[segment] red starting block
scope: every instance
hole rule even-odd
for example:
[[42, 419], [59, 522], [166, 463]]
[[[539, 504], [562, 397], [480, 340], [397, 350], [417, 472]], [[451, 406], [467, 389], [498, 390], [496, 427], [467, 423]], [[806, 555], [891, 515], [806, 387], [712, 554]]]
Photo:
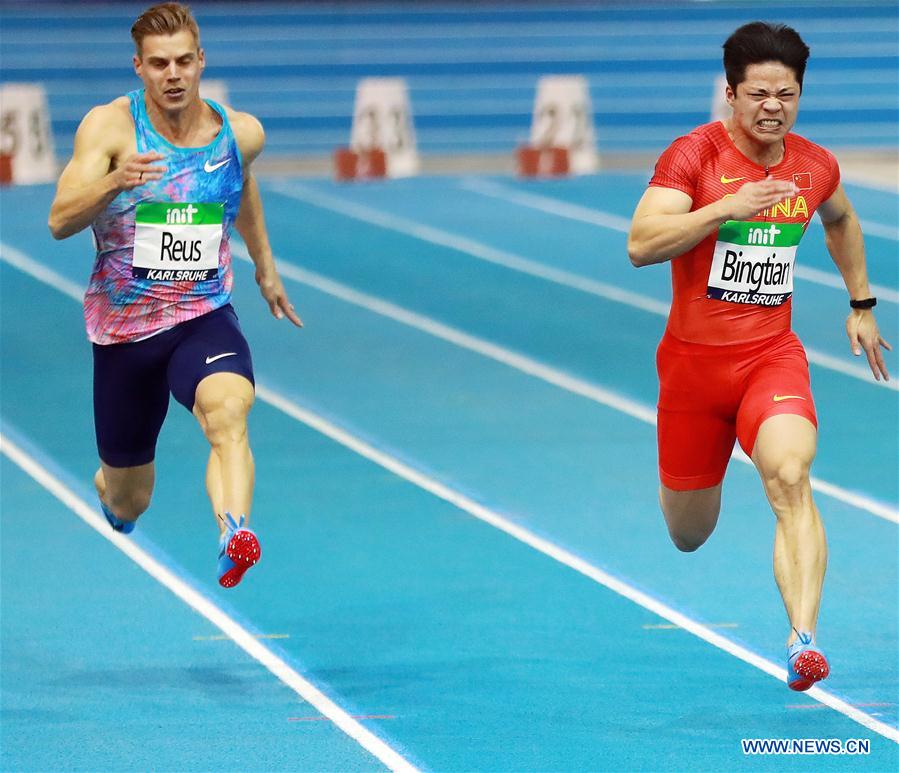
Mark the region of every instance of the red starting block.
[[368, 179], [386, 177], [387, 171], [386, 153], [382, 150], [378, 149], [357, 152], [347, 148], [337, 148], [334, 153], [335, 176], [339, 180]]
[[0, 185], [10, 185], [12, 182], [12, 156], [8, 154], [0, 154]]
[[518, 148], [516, 152], [517, 157], [518, 175], [525, 177], [548, 176], [563, 176], [568, 174], [570, 170], [568, 149], [560, 147], [549, 147], [541, 148], [530, 146], [523, 146]]

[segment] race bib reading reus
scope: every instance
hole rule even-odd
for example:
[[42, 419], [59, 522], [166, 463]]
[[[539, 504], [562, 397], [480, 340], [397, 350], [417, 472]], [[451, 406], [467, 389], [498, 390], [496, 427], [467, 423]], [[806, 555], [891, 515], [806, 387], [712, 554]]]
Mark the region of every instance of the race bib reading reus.
[[804, 231], [802, 224], [729, 221], [720, 226], [708, 280], [707, 297], [727, 302], [768, 306], [779, 306], [792, 296], [795, 253]]
[[133, 276], [159, 281], [204, 281], [218, 278], [219, 252], [222, 238], [223, 204], [158, 202], [138, 204], [136, 209], [135, 234], [132, 267]]

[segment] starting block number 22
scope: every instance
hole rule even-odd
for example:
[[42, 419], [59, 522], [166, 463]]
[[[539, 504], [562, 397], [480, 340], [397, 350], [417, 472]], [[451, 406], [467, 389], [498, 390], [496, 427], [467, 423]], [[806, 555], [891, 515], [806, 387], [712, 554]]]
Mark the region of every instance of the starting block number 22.
[[538, 107], [532, 141], [538, 147], [566, 147], [573, 150], [583, 147], [588, 140], [590, 124], [588, 120], [588, 110], [583, 102], [569, 102], [565, 104], [546, 102]]

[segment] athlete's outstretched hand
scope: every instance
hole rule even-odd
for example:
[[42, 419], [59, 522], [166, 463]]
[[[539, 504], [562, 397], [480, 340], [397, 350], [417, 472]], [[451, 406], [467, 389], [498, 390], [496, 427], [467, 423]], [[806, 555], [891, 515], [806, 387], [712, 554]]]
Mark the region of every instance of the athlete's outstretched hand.
[[881, 346], [890, 352], [892, 348], [881, 336], [873, 312], [869, 310], [859, 310], [853, 309], [846, 321], [846, 328], [853, 354], [860, 357], [863, 349], [866, 355], [875, 380], [879, 381], [882, 375], [884, 380], [889, 380], [889, 376], [881, 350]]
[[257, 269], [256, 280], [263, 297], [268, 304], [272, 314], [278, 319], [282, 319], [285, 315], [296, 327], [303, 327], [303, 323], [290, 302], [280, 277], [276, 271], [267, 272], [264, 277]]
[[768, 178], [762, 181], [745, 183], [730, 200], [732, 219], [741, 220], [753, 217], [787, 198], [798, 194], [799, 190], [793, 182]]
[[146, 152], [130, 155], [116, 171], [118, 187], [123, 190], [131, 190], [150, 181], [159, 180], [167, 170], [166, 166], [153, 165], [166, 157], [162, 154], [157, 152]]

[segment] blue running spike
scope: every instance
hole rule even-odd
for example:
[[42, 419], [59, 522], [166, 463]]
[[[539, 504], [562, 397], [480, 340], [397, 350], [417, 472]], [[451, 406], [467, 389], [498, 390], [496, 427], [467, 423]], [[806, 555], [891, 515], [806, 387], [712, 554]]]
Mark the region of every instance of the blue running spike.
[[121, 520], [111, 512], [107, 506], [101, 500], [100, 503], [103, 514], [110, 525], [115, 531], [125, 534], [131, 533], [135, 527], [135, 522], [130, 522]]

